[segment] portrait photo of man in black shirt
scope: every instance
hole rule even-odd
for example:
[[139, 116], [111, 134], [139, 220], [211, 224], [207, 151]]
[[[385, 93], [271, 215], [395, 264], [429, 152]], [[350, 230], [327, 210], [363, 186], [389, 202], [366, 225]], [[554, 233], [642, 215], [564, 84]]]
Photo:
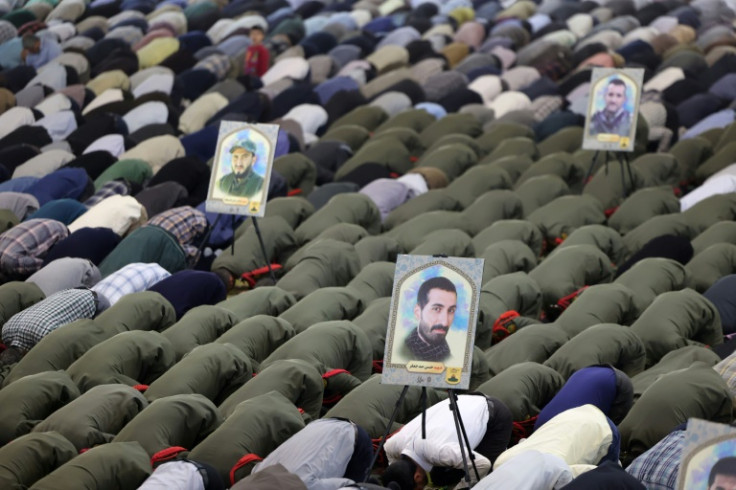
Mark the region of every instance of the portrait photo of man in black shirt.
[[446, 339], [447, 334], [452, 326], [457, 308], [457, 291], [453, 282], [444, 277], [435, 277], [427, 280], [420, 286], [417, 296], [417, 301], [414, 307], [414, 315], [418, 325], [405, 340], [405, 345], [411, 353], [409, 357], [414, 360], [438, 362], [446, 360], [451, 354], [450, 348]]

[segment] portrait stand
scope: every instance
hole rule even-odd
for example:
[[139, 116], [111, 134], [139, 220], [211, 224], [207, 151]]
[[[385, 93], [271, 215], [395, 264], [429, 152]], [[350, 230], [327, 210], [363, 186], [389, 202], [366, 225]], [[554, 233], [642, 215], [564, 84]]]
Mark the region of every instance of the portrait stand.
[[[257, 218], [255, 216], [251, 216], [256, 233], [263, 256], [266, 262], [271, 279], [276, 283], [276, 277], [266, 250]], [[199, 247], [197, 255], [195, 258], [194, 263], [190, 264], [191, 269], [195, 266], [201, 255], [212, 232], [218, 223], [223, 214], [219, 213], [218, 214], [214, 221], [203, 238]], [[235, 239], [233, 236], [233, 241], [231, 245], [231, 253], [234, 254], [235, 244]], [[234, 232], [235, 215], [231, 215], [232, 219], [233, 229]]]
[[[464, 488], [468, 489], [472, 487], [468, 461], [469, 458], [476, 478], [476, 482], [480, 481], [480, 476], [475, 463], [475, 457], [472, 450], [457, 403], [457, 390], [448, 389], [447, 391], [450, 404], [450, 410], [452, 413], [463, 462], [464, 479], [466, 484]], [[376, 463], [381, 451], [384, 446], [396, 417], [403, 401], [409, 389], [410, 385], [405, 385], [397, 401], [384, 433], [374, 454], [363, 481], [367, 481]], [[426, 404], [427, 396], [426, 387], [422, 387], [421, 401], [422, 407], [422, 422], [421, 427], [422, 439], [426, 439]]]
[[[472, 466], [476, 478], [476, 482], [480, 481], [480, 476], [475, 461], [475, 457], [466, 432], [458, 406], [457, 399], [457, 390], [453, 389], [447, 389], [448, 397], [450, 404], [449, 408], [452, 413], [455, 428], [462, 457], [465, 486], [459, 488], [464, 488], [468, 489], [472, 487], [471, 480], [470, 466]], [[363, 481], [367, 481], [376, 463], [381, 451], [385, 444], [402, 403], [405, 398], [410, 386], [406, 383], [403, 387], [387, 425], [384, 434], [380, 440], [378, 448], [374, 454]], [[427, 386], [422, 386], [420, 402], [422, 407], [421, 422], [421, 438], [426, 440]], [[431, 256], [435, 258], [447, 258], [447, 255], [441, 254]], [[471, 461], [469, 466], [468, 459]]]
[[269, 259], [262, 236], [258, 221], [254, 215], [251, 218], [256, 232], [260, 247], [262, 252], [268, 268], [269, 274], [274, 283], [277, 282], [274, 271], [273, 271], [270, 259]]
[[615, 151], [611, 152], [603, 150], [596, 150], [594, 154], [586, 175], [583, 181], [584, 185], [588, 183], [598, 162], [599, 154], [603, 153], [605, 172], [608, 175], [609, 155], [611, 153], [615, 154], [618, 163], [621, 169], [622, 185], [623, 196], [625, 199], [628, 195], [626, 183], [626, 176], [628, 175], [631, 191], [635, 191], [635, 184], [633, 175], [630, 164], [628, 153], [619, 152]]

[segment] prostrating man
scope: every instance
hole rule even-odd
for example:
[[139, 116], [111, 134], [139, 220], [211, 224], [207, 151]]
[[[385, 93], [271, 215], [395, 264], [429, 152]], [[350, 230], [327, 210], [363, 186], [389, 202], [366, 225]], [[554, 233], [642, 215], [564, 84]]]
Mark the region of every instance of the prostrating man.
[[0, 235], [0, 272], [8, 279], [24, 279], [42, 268], [44, 255], [58, 242], [69, 236], [69, 230], [63, 223], [48, 219], [31, 219], [13, 227]]
[[49, 36], [37, 36], [33, 34], [25, 34], [22, 41], [23, 49], [20, 55], [26, 64], [32, 66], [37, 69], [41, 67], [59, 56], [62, 52], [60, 45], [53, 39]]
[[620, 423], [633, 405], [633, 387], [630, 379], [626, 374], [610, 366], [589, 366], [575, 372], [550, 402], [541, 410], [534, 426], [535, 430], [558, 414], [570, 409], [588, 404], [594, 405], [599, 409], [615, 423]]
[[288, 439], [261, 462], [256, 465], [251, 473], [255, 474], [277, 464], [283, 465], [289, 472], [298, 476], [310, 490], [335, 489], [362, 480], [366, 473], [372, 456], [372, 442], [366, 431], [349, 420], [337, 418], [324, 418], [311, 423]]
[[[421, 489], [428, 485], [437, 486], [455, 485], [464, 478], [463, 461], [449, 400], [445, 400], [427, 409], [425, 422], [426, 439], [422, 439], [422, 415], [417, 416], [386, 442], [385, 450], [390, 464], [382, 476], [382, 483], [387, 486], [394, 481], [403, 490]], [[505, 451], [510, 441], [512, 428], [512, 414], [500, 400], [479, 394], [458, 395], [457, 404], [474, 457], [475, 464], [481, 478], [489, 472], [496, 458]], [[471, 468], [471, 478], [476, 478]]]
[[80, 319], [92, 318], [109, 307], [110, 303], [103, 295], [86, 288], [75, 288], [57, 292], [36, 304], [14, 315], [2, 327], [1, 335], [3, 343], [8, 347], [0, 356], [0, 364], [16, 362], [47, 335], [56, 329]]

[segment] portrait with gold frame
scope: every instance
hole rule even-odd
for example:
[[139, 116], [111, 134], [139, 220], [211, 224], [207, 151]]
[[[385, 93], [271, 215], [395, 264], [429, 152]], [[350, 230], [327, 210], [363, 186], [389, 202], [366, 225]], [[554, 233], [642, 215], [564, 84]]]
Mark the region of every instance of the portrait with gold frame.
[[465, 389], [469, 387], [484, 261], [484, 259], [403, 255], [399, 255], [397, 259], [387, 334], [381, 383], [405, 385], [414, 385], [450, 389]]
[[221, 121], [219, 130], [216, 153], [213, 160], [209, 186], [205, 207], [207, 212], [262, 217], [265, 213], [269, 185], [278, 135], [279, 125], [259, 124], [249, 124], [238, 121]]
[[595, 67], [592, 71], [588, 107], [583, 136], [582, 149], [605, 151], [633, 152], [635, 140], [638, 115], [643, 79], [643, 69], [623, 69], [601, 68]]
[[678, 490], [702, 489], [707, 490], [718, 485], [710, 485], [711, 476], [717, 476], [718, 470], [713, 470], [717, 463], [725, 459], [730, 459], [729, 465], [732, 471], [735, 462], [732, 457], [736, 455], [736, 429], [732, 426], [694, 418], [688, 420], [682, 447], [681, 457], [676, 486]]

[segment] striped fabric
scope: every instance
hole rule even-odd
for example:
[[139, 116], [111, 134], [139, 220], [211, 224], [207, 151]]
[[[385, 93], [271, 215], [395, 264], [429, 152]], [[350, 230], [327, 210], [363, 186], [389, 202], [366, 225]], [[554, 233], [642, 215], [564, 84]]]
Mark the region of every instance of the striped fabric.
[[48, 219], [32, 219], [10, 229], [0, 236], [0, 269], [5, 273], [11, 275], [17, 274], [22, 275], [28, 275], [40, 269], [43, 263], [42, 259], [52, 246], [69, 235], [69, 231], [65, 225], [59, 221]]
[[635, 459], [626, 471], [646, 486], [647, 490], [674, 490], [679, 469], [682, 449], [685, 437], [685, 430], [675, 430], [650, 449]]

